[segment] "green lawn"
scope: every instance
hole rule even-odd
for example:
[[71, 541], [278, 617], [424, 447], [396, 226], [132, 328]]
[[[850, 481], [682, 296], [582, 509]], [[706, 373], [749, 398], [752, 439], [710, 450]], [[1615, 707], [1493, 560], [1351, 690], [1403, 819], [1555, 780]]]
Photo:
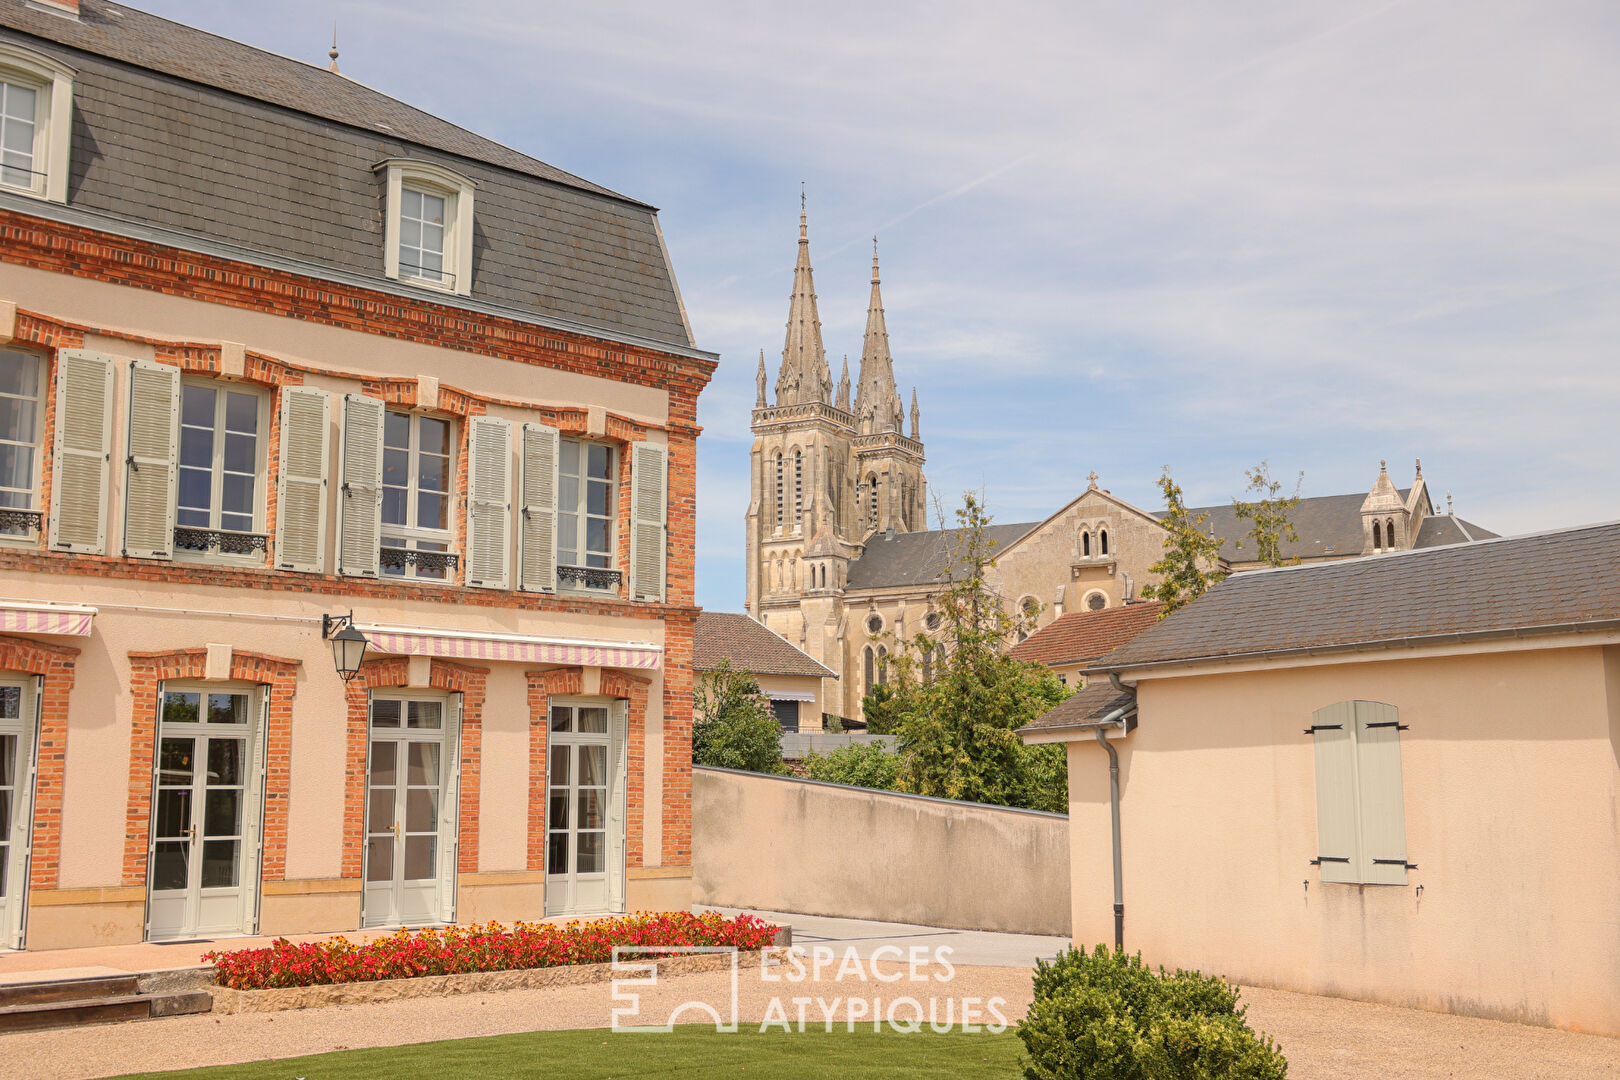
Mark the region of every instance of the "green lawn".
[[901, 1033], [812, 1029], [802, 1033], [742, 1031], [734, 1036], [695, 1026], [655, 1035], [614, 1034], [606, 1030], [554, 1031], [340, 1052], [283, 1060], [173, 1072], [139, 1074], [138, 1080], [296, 1080], [405, 1080], [411, 1078], [446, 1080], [469, 1077], [593, 1080], [680, 1076], [785, 1080], [882, 1080], [919, 1077], [946, 1080], [1016, 1080], [1021, 1046], [1013, 1033]]

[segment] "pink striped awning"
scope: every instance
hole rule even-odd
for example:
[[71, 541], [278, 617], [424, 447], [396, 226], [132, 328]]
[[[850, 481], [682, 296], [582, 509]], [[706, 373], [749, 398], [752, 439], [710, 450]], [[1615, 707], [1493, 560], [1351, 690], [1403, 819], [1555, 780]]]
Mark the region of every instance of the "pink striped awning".
[[661, 667], [662, 648], [652, 644], [561, 639], [359, 624], [357, 628], [366, 636], [371, 648], [380, 653], [527, 663], [561, 664], [628, 669], [656, 670]]
[[93, 607], [73, 605], [57, 605], [33, 602], [0, 600], [0, 633], [44, 634], [74, 636], [89, 636], [92, 631], [92, 622], [97, 610]]

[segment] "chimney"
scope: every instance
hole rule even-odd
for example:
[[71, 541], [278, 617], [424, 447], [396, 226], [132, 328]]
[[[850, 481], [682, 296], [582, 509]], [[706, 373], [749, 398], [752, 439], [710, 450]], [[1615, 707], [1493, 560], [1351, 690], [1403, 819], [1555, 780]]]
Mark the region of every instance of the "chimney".
[[80, 0], [33, 0], [34, 5], [58, 13], [75, 20], [79, 19], [80, 9]]

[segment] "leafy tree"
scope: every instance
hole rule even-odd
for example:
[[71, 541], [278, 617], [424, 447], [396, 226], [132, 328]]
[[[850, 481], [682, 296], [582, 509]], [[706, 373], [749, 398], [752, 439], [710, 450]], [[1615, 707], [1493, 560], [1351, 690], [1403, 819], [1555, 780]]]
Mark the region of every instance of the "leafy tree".
[[810, 779], [882, 790], [895, 790], [898, 783], [900, 760], [894, 752], [879, 743], [854, 743], [839, 748], [826, 755], [811, 754], [804, 761], [805, 775]]
[[693, 732], [693, 759], [695, 764], [767, 773], [786, 773], [781, 750], [781, 729], [754, 676], [746, 670], [732, 668], [728, 660], [722, 660], [715, 670], [701, 675], [696, 689]]
[[[1249, 537], [1253, 542], [1258, 559], [1273, 567], [1300, 562], [1298, 558], [1284, 559], [1280, 549], [1284, 542], [1298, 542], [1298, 536], [1291, 517], [1300, 501], [1304, 472], [1299, 473], [1292, 496], [1281, 496], [1282, 482], [1271, 479], [1268, 462], [1262, 461], [1257, 467], [1246, 470], [1247, 492], [1260, 497], [1255, 501], [1233, 500], [1234, 515], [1239, 519], [1251, 522]], [[1240, 540], [1237, 545], [1240, 550], [1244, 544]]]
[[[1001, 805], [1065, 807], [1066, 775], [1060, 746], [1025, 747], [1014, 732], [1065, 698], [1069, 692], [1046, 667], [1011, 658], [1005, 649], [1029, 620], [1028, 614], [1010, 607], [990, 583], [996, 545], [986, 531], [991, 519], [976, 496], [969, 492], [957, 514], [958, 526], [942, 592], [936, 596], [934, 609], [940, 617], [936, 637], [920, 634], [890, 655], [892, 707], [898, 720], [901, 789], [913, 793]], [[924, 681], [914, 677], [925, 654], [931, 677]]]
[[898, 692], [898, 683], [882, 682], [871, 686], [863, 698], [863, 715], [869, 734], [894, 734], [899, 724], [901, 703]]
[[1219, 569], [1220, 551], [1223, 540], [1206, 531], [1207, 513], [1194, 514], [1186, 507], [1182, 491], [1165, 465], [1158, 484], [1165, 499], [1167, 511], [1161, 521], [1166, 529], [1161, 559], [1150, 567], [1150, 572], [1160, 576], [1159, 584], [1143, 587], [1143, 597], [1161, 601], [1160, 619], [1191, 602], [1227, 575]]

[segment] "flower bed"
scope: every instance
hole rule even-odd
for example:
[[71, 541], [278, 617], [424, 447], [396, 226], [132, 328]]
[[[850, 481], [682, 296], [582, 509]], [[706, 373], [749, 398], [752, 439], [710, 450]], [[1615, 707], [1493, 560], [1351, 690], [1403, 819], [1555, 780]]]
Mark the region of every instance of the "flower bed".
[[402, 930], [361, 944], [340, 936], [299, 945], [281, 938], [266, 948], [207, 953], [202, 959], [213, 964], [216, 985], [239, 990], [256, 990], [609, 963], [614, 946], [637, 946], [655, 949], [688, 946], [730, 946], [747, 951], [756, 951], [774, 942], [778, 928], [748, 914], [727, 918], [715, 913], [646, 913], [559, 925], [518, 923], [509, 928], [499, 924], [414, 931]]

